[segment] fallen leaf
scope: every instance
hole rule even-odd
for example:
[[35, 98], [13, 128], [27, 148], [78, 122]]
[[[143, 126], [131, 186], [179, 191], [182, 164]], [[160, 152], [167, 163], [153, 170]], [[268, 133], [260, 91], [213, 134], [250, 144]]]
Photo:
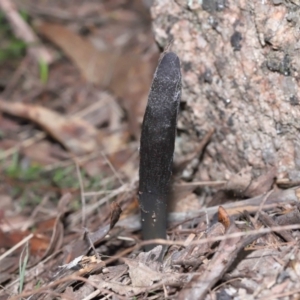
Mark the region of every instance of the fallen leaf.
[[[16, 269], [16, 268], [19, 264], [19, 257], [17, 256], [7, 256], [9, 257], [5, 257], [5, 259], [2, 259], [0, 265], [0, 277], [1, 279], [1, 275], [5, 273], [10, 273], [11, 271]], [[0, 282], [1, 284], [1, 280], [0, 278]]]
[[43, 259], [50, 255], [55, 251], [59, 249], [62, 245], [64, 234], [64, 227], [62, 221], [62, 219], [68, 208], [68, 204], [70, 203], [72, 197], [70, 193], [63, 195], [59, 201], [57, 209], [57, 215], [53, 229], [51, 240], [48, 247], [43, 256]]
[[[2, 284], [9, 280], [10, 278], [11, 280], [11, 274], [7, 273], [0, 273], [0, 284]], [[5, 299], [9, 299], [9, 295], [7, 295], [7, 298], [2, 298]]]
[[82, 154], [91, 152], [96, 150], [97, 146], [96, 139], [97, 130], [91, 125], [82, 119], [74, 117], [67, 117], [44, 107], [16, 102], [10, 102], [0, 99], [0, 110], [8, 114], [30, 120], [36, 123], [47, 131], [48, 134], [58, 141], [74, 154]]
[[227, 192], [228, 191], [229, 191], [235, 195], [233, 196], [243, 196], [245, 192], [250, 185], [252, 180], [251, 169], [251, 167], [246, 167], [248, 168], [243, 168], [239, 173], [235, 174], [232, 175], [228, 181], [225, 188]]
[[4, 211], [8, 210], [12, 210], [14, 206], [13, 200], [11, 196], [4, 194], [0, 194], [0, 224], [2, 223], [4, 216]]
[[109, 232], [110, 230], [110, 225], [106, 225], [101, 227], [96, 231], [92, 233], [86, 232], [85, 233], [84, 238], [80, 240], [77, 240], [69, 244], [64, 247], [64, 263], [68, 263], [73, 260], [77, 257], [81, 255], [86, 254], [87, 252], [90, 248], [92, 243], [95, 245], [99, 244], [105, 237]]
[[9, 132], [16, 131], [20, 130], [20, 125], [13, 121], [5, 117], [3, 117], [0, 113], [0, 125], [1, 131], [5, 132], [3, 133]]
[[151, 286], [155, 282], [157, 282], [161, 280], [165, 275], [159, 272], [156, 272], [146, 265], [144, 263], [124, 258], [123, 259], [128, 266], [129, 268], [129, 274], [132, 282], [132, 286], [135, 287], [147, 287]]
[[97, 285], [100, 290], [103, 289], [107, 289], [111, 290], [116, 293], [120, 295], [126, 295], [127, 297], [137, 295], [145, 291], [145, 289], [144, 288], [128, 286], [123, 284], [107, 282], [102, 279], [100, 275], [92, 275], [89, 277], [89, 281], [90, 281]]
[[103, 275], [103, 279], [107, 281], [112, 281], [112, 280], [116, 281], [123, 276], [128, 273], [128, 266], [124, 265], [126, 264], [121, 264], [119, 265], [109, 266], [104, 268], [102, 271]]
[[222, 223], [226, 230], [228, 229], [231, 223], [230, 217], [226, 211], [222, 206], [219, 206], [218, 213], [218, 220], [221, 224]]
[[84, 284], [83, 286], [78, 289], [77, 289], [74, 291], [72, 287], [67, 287], [64, 293], [62, 293], [61, 298], [63, 300], [71, 300], [69, 299], [76, 300], [80, 300], [84, 299], [90, 295], [94, 290], [94, 287], [88, 284]]
[[[181, 196], [181, 193], [176, 194], [174, 198], [171, 198], [172, 202], [170, 206], [170, 211], [175, 212], [179, 212], [196, 211], [201, 209], [201, 206], [198, 198], [194, 193], [190, 192], [191, 193], [186, 194], [183, 196]], [[180, 192], [184, 193], [186, 192], [182, 191]]]
[[64, 52], [73, 62], [77, 66], [81, 73], [87, 81], [105, 86], [111, 80], [111, 76], [114, 71], [113, 66], [119, 61], [119, 56], [112, 52], [99, 52], [90, 41], [73, 32], [63, 25], [52, 23], [43, 22], [36, 25], [38, 32], [61, 48]]
[[151, 269], [156, 272], [160, 270], [162, 267], [161, 261], [160, 260], [164, 253], [164, 248], [162, 245], [158, 245], [151, 250], [147, 252], [140, 252], [136, 260], [141, 263], [144, 264]]
[[271, 190], [272, 187], [275, 182], [276, 177], [277, 173], [277, 168], [275, 167], [270, 168], [268, 171], [252, 181], [250, 185], [245, 192], [245, 196], [248, 198], [251, 198], [265, 193]]
[[137, 136], [139, 133], [139, 125], [146, 106], [147, 97], [155, 68], [155, 63], [158, 59], [159, 55], [157, 50], [153, 51], [147, 60], [143, 59], [143, 49], [135, 48], [132, 47], [123, 53], [120, 49], [100, 51], [87, 39], [73, 32], [63, 25], [44, 22], [37, 25], [37, 30], [46, 37], [63, 50], [66, 55], [71, 59], [78, 68], [86, 80], [99, 85], [103, 88], [107, 88], [116, 96], [121, 99], [121, 104], [127, 110], [130, 132]]
[[49, 140], [42, 140], [42, 141], [35, 143], [32, 145], [28, 147], [21, 147], [21, 153], [26, 157], [33, 163], [36, 163], [40, 165], [44, 165], [53, 164], [59, 162], [59, 159], [52, 154], [54, 154], [53, 147], [58, 146], [50, 142]]
[[34, 224], [33, 220], [25, 216], [19, 214], [10, 216], [5, 216], [6, 211], [4, 211], [4, 216], [2, 210], [0, 226], [0, 231], [6, 232], [22, 230], [22, 228], [28, 228]]
[[251, 167], [248, 167], [243, 169], [238, 173], [231, 176], [226, 185], [225, 191], [232, 193], [235, 197], [239, 197], [250, 198], [260, 195], [270, 190], [275, 181], [277, 172], [277, 168], [275, 167], [270, 168], [268, 171], [255, 179], [252, 178]]
[[[0, 230], [0, 248], [10, 249], [12, 247], [21, 241], [29, 235], [30, 235], [30, 231], [23, 231], [19, 230], [7, 232], [2, 232], [4, 231]], [[33, 255], [37, 255], [41, 256], [48, 247], [49, 245], [49, 238], [41, 234], [34, 234], [29, 243], [30, 247], [30, 253]]]
[[118, 221], [122, 212], [122, 210], [119, 204], [115, 201], [113, 201], [110, 206], [111, 210], [110, 221], [110, 231], [113, 228]]

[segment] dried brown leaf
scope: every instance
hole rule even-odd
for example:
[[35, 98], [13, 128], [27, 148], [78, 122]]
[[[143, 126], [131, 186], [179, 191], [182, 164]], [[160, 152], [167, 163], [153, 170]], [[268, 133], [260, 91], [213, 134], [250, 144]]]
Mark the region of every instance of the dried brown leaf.
[[[188, 284], [179, 294], [178, 299], [182, 300], [185, 299], [205, 299], [205, 296], [210, 289], [214, 286], [216, 282], [222, 278], [225, 273], [229, 268], [237, 257], [237, 256], [242, 249], [263, 234], [258, 234], [251, 236], [246, 236], [231, 238], [224, 240], [219, 244], [218, 249], [215, 253], [213, 257], [205, 271], [199, 274], [191, 276], [193, 278]], [[228, 233], [240, 232], [233, 222], [227, 232]]]
[[97, 84], [112, 91], [115, 95], [121, 99], [122, 105], [126, 110], [128, 114], [130, 131], [136, 135], [139, 131], [139, 118], [143, 114], [146, 104], [147, 96], [151, 82], [155, 67], [154, 63], [158, 57], [158, 52], [154, 51], [152, 57], [146, 61], [142, 61], [142, 50], [131, 48], [125, 53], [121, 53], [120, 49], [103, 51], [97, 50], [89, 40], [73, 32], [64, 26], [57, 24], [43, 22], [37, 26], [38, 31], [62, 49], [78, 68], [87, 81]]
[[110, 231], [113, 228], [118, 221], [122, 212], [122, 210], [119, 204], [115, 201], [113, 201], [110, 206], [111, 210], [110, 221]]
[[[64, 251], [64, 262], [67, 263], [71, 262], [73, 260], [77, 257], [86, 253], [90, 248], [92, 243], [95, 245], [99, 244], [105, 237], [108, 233], [110, 229], [110, 225], [106, 225], [101, 227], [96, 231], [92, 233], [85, 232], [85, 239], [77, 240], [65, 246]], [[88, 238], [86, 235], [89, 235]]]
[[123, 284], [115, 283], [111, 282], [107, 282], [102, 279], [101, 276], [97, 275], [93, 275], [89, 277], [89, 280], [97, 285], [99, 289], [109, 289], [116, 293], [120, 295], [132, 296], [137, 295], [145, 291], [145, 289], [144, 288], [128, 286]]
[[[17, 231], [4, 232], [0, 229], [0, 248], [3, 248], [8, 249], [12, 247], [22, 240], [27, 237], [30, 233], [29, 231], [25, 231], [15, 230]], [[36, 255], [42, 255], [44, 252], [48, 247], [50, 242], [48, 237], [41, 234], [35, 234], [29, 242], [31, 254]]]
[[38, 32], [43, 35], [60, 47], [65, 53], [74, 63], [88, 82], [99, 84], [103, 84], [109, 81], [113, 70], [111, 66], [117, 58], [113, 53], [109, 52], [100, 54], [90, 41], [73, 32], [63, 25], [44, 22], [36, 25]]
[[76, 154], [82, 154], [95, 151], [97, 146], [96, 139], [96, 129], [91, 125], [82, 119], [74, 117], [68, 117], [61, 115], [56, 112], [44, 107], [26, 104], [18, 102], [10, 102], [0, 99], [0, 110], [8, 114], [23, 118], [28, 119], [36, 123], [46, 130], [48, 134], [65, 146], [67, 149]]
[[239, 173], [235, 174], [232, 175], [228, 181], [225, 188], [226, 190], [231, 192], [236, 196], [243, 196], [245, 192], [250, 185], [252, 180], [251, 169], [251, 167], [246, 167], [248, 168], [243, 168]]
[[198, 211], [196, 210], [198, 210], [202, 207], [201, 206], [197, 196], [193, 193], [189, 193], [183, 197], [178, 198], [180, 195], [181, 194], [177, 194], [177, 197], [176, 196], [174, 200], [172, 197], [172, 202], [170, 206], [170, 211], [175, 212]]
[[72, 287], [67, 287], [65, 291], [61, 296], [63, 300], [65, 299], [68, 300], [70, 299], [75, 300], [80, 300], [84, 299], [90, 295], [94, 290], [94, 287], [88, 284], [84, 284], [84, 285], [77, 290], [76, 288], [75, 292]]
[[250, 185], [245, 192], [245, 196], [250, 198], [253, 197], [263, 194], [269, 191], [272, 187], [275, 182], [276, 177], [277, 173], [277, 169], [278, 168], [274, 167], [268, 170], [268, 171], [252, 181]]
[[128, 265], [129, 269], [129, 274], [132, 282], [132, 286], [135, 287], [147, 287], [151, 286], [155, 282], [159, 282], [165, 275], [159, 272], [153, 270], [149, 267], [143, 263], [133, 260], [123, 258], [124, 262]]
[[62, 152], [65, 150], [62, 150], [55, 144], [48, 140], [45, 140], [38, 142], [28, 147], [22, 147], [20, 150], [25, 157], [29, 158], [30, 161], [34, 163], [38, 163], [40, 165], [47, 165], [57, 163], [60, 161], [57, 155], [55, 155], [54, 150], [55, 146], [57, 148]]
[[68, 204], [70, 203], [72, 197], [70, 193], [68, 193], [61, 197], [59, 201], [57, 211], [58, 209], [58, 214], [56, 218], [54, 226], [50, 243], [45, 253], [44, 252], [43, 258], [47, 257], [48, 256], [54, 252], [54, 251], [59, 249], [62, 245], [64, 233], [64, 227], [62, 221], [62, 219], [68, 208]]
[[243, 168], [239, 173], [232, 175], [226, 185], [225, 190], [230, 192], [234, 194], [234, 196], [243, 197], [249, 198], [257, 196], [269, 191], [274, 183], [276, 176], [277, 172], [277, 168], [273, 167], [263, 174], [255, 179], [252, 178], [251, 167]]
[[226, 230], [228, 229], [231, 223], [230, 217], [226, 211], [222, 206], [219, 206], [218, 213], [218, 220], [221, 224], [222, 223]]

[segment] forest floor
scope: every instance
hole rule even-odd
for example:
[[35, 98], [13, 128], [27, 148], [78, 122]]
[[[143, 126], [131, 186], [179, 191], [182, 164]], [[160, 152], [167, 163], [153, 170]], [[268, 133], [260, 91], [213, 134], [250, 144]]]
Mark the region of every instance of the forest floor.
[[[159, 51], [153, 36], [148, 1], [112, 0], [103, 1], [87, 0], [16, 1], [16, 7], [8, 0], [0, 0], [0, 252], [0, 299], [258, 299], [293, 299], [299, 294], [300, 258], [298, 243], [300, 217], [299, 206], [300, 190], [295, 183], [276, 182], [276, 170], [272, 169], [260, 177], [252, 180], [248, 169], [242, 170], [227, 182], [185, 182], [179, 178], [185, 169], [205, 148], [213, 131], [193, 154], [174, 158], [177, 164], [168, 232], [168, 239], [149, 252], [144, 252], [140, 232], [139, 207], [137, 197], [140, 128], [152, 79], [159, 57]], [[159, 261], [164, 251], [164, 260]]]

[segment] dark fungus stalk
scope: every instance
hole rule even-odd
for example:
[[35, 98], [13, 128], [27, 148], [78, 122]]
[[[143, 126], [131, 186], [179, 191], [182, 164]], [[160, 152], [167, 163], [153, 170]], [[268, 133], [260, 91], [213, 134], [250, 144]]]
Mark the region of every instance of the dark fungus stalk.
[[[155, 72], [144, 117], [142, 128], [140, 149], [139, 190], [139, 200], [141, 209], [142, 231], [143, 239], [146, 240], [160, 238], [166, 239], [167, 215], [167, 200], [172, 167], [176, 131], [177, 117], [181, 94], [181, 75], [179, 58], [172, 52], [168, 52], [162, 58]], [[147, 251], [152, 249], [155, 245], [151, 245], [144, 247]]]

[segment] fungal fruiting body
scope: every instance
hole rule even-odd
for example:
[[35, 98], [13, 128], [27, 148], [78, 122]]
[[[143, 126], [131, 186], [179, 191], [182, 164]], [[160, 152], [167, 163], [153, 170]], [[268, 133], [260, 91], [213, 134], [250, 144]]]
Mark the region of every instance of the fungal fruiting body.
[[[142, 231], [143, 239], [146, 240], [160, 238], [166, 239], [167, 217], [167, 200], [171, 175], [176, 131], [177, 117], [181, 94], [181, 80], [180, 61], [176, 54], [172, 52], [166, 52], [161, 60], [155, 72], [143, 121], [140, 146], [139, 193], [139, 199], [141, 210]], [[153, 249], [153, 245], [148, 245], [145, 250]]]

